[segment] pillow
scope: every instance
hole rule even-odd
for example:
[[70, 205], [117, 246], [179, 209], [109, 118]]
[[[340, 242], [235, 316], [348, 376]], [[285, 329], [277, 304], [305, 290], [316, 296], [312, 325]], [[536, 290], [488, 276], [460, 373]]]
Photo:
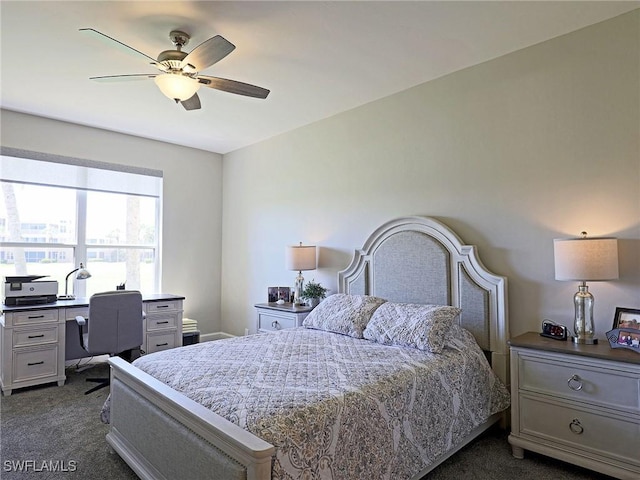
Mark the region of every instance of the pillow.
[[363, 332], [375, 310], [386, 301], [378, 297], [363, 295], [334, 294], [329, 296], [318, 305], [303, 321], [303, 326], [310, 328], [323, 330], [351, 336], [357, 338], [363, 338]]
[[388, 302], [377, 309], [363, 333], [363, 338], [387, 345], [407, 346], [434, 353], [440, 353], [444, 347], [450, 333], [451, 326], [462, 311], [458, 308], [449, 306], [414, 304], [402, 304]]

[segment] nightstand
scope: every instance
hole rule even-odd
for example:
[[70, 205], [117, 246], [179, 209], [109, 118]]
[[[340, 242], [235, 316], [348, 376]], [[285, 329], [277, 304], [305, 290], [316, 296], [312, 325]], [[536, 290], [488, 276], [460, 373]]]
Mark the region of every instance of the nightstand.
[[303, 321], [306, 317], [313, 309], [313, 307], [305, 306], [296, 306], [291, 303], [278, 304], [276, 303], [263, 303], [254, 305], [257, 311], [257, 332], [271, 332], [279, 330], [301, 326]]
[[640, 479], [640, 354], [624, 349], [611, 349], [605, 340], [599, 345], [582, 345], [542, 337], [537, 333], [528, 333], [511, 339], [511, 432], [509, 439], [514, 457], [523, 458], [526, 449], [622, 479]]

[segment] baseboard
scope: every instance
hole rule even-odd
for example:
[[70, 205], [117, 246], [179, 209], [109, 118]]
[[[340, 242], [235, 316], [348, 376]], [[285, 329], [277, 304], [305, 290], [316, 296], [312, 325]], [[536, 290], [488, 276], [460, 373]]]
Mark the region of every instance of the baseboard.
[[200, 337], [200, 342], [213, 341], [228, 338], [232, 338], [236, 336], [223, 332], [215, 332], [213, 333], [205, 334], [201, 334]]

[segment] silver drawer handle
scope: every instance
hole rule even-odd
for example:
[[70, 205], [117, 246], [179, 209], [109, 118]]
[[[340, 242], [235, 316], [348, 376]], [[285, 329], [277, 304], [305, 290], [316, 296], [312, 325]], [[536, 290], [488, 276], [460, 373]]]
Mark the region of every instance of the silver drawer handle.
[[279, 324], [278, 321], [273, 321], [271, 325], [272, 327], [272, 328], [276, 329], [279, 328]]
[[582, 379], [581, 379], [579, 375], [575, 374], [572, 377], [567, 380], [567, 385], [568, 383], [569, 388], [575, 391], [580, 391], [583, 387]]
[[583, 433], [584, 429], [580, 423], [581, 422], [577, 419], [573, 419], [571, 423], [569, 425], [569, 429], [570, 429], [572, 433], [579, 435]]

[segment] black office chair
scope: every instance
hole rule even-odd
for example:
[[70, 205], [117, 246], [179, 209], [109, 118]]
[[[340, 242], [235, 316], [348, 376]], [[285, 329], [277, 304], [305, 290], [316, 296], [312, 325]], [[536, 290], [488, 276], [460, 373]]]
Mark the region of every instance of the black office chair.
[[[108, 354], [119, 356], [128, 361], [133, 361], [134, 351], [138, 351], [143, 342], [143, 321], [144, 315], [142, 297], [139, 291], [118, 290], [94, 294], [90, 297], [88, 318], [77, 316], [76, 320], [78, 324], [81, 346], [91, 356]], [[99, 383], [95, 387], [84, 393], [86, 395], [109, 385], [109, 378], [88, 378], [87, 381]], [[83, 325], [87, 325], [86, 333], [83, 332]]]

